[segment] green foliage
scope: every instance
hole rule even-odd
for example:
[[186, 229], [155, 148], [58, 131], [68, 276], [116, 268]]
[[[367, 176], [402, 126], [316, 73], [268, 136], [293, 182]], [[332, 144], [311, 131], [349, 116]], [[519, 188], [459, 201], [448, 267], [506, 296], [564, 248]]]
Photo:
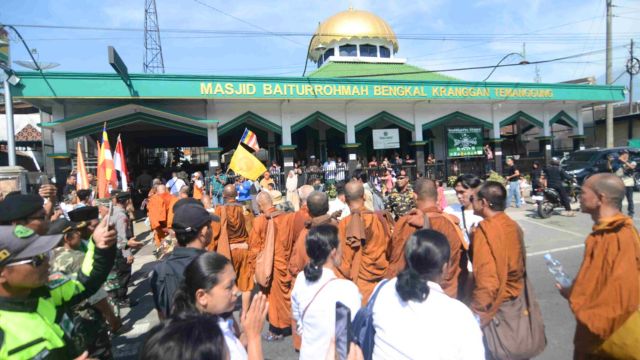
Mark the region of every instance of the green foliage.
[[487, 179], [486, 180], [499, 182], [504, 184], [506, 180], [505, 179], [505, 178], [496, 172], [492, 170], [489, 175]]
[[458, 177], [459, 176], [449, 176], [447, 179], [447, 183], [448, 187], [452, 187], [454, 186], [456, 181]]
[[337, 190], [335, 184], [329, 184], [326, 189], [325, 191], [330, 199], [335, 199], [337, 196]]

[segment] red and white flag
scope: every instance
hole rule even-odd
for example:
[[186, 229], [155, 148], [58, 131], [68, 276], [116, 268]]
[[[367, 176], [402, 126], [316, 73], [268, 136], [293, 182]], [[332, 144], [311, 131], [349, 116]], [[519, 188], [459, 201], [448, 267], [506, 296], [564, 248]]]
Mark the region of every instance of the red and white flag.
[[76, 172], [76, 190], [80, 190], [89, 189], [90, 184], [89, 183], [86, 169], [80, 142], [77, 142], [77, 149]]
[[120, 180], [122, 187], [122, 191], [128, 191], [128, 173], [126, 165], [126, 160], [120, 135], [118, 135], [116, 147], [114, 155], [114, 163], [115, 169], [119, 172], [120, 176]]
[[115, 171], [113, 159], [106, 129], [106, 122], [103, 127], [102, 142], [98, 159], [98, 198], [106, 198], [110, 196], [109, 184], [112, 189], [117, 189], [118, 183]]

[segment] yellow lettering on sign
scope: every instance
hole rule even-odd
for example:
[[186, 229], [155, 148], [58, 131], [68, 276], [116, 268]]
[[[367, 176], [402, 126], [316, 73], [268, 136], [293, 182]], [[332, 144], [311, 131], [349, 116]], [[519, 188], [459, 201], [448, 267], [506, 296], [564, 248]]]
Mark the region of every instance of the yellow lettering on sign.
[[272, 86], [271, 84], [264, 83], [266, 84], [263, 84], [263, 95], [272, 95], [273, 91]]
[[201, 82], [200, 85], [200, 91], [201, 95], [212, 95], [213, 93], [213, 87], [211, 82], [207, 83]]

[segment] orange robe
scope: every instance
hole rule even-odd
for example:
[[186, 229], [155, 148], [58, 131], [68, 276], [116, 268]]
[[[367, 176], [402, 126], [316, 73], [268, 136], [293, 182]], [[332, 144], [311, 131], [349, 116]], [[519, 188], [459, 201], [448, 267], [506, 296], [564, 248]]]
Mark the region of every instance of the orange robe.
[[[220, 222], [212, 222], [212, 229], [213, 231], [212, 240], [208, 248], [209, 251], [216, 251], [220, 252], [218, 248], [221, 240], [221, 236], [227, 236], [227, 240], [230, 247], [231, 259], [236, 275], [236, 280], [239, 290], [243, 292], [251, 291], [253, 288], [253, 275], [248, 265], [248, 243], [249, 233], [246, 226], [243, 206], [235, 201], [226, 205], [216, 207], [214, 213], [220, 217]], [[226, 223], [226, 235], [221, 229], [222, 223]], [[223, 215], [223, 207], [225, 211]]]
[[162, 244], [162, 241], [166, 235], [164, 229], [167, 225], [167, 208], [164, 200], [162, 196], [157, 194], [153, 194], [149, 199], [147, 206], [147, 212], [150, 222], [152, 231], [154, 232], [154, 242], [157, 248]]
[[620, 214], [609, 218], [602, 219], [593, 226], [592, 232], [587, 238], [585, 244], [584, 258], [570, 293], [569, 303], [577, 321], [574, 343], [575, 348], [574, 359], [599, 359], [600, 357], [590, 354], [605, 340], [610, 336], [638, 309], [640, 300], [640, 240], [631, 218]]
[[168, 205], [167, 214], [167, 226], [168, 228], [172, 228], [174, 216], [174, 207], [177, 202], [179, 199], [174, 196], [170, 196], [172, 197], [168, 200], [167, 207]]
[[[305, 223], [309, 220], [311, 220], [311, 216], [306, 205], [302, 205], [299, 210], [294, 213], [293, 234], [299, 234], [305, 227]], [[296, 240], [298, 236], [294, 235], [295, 236], [294, 240]]]
[[387, 247], [390, 240], [389, 226], [384, 224], [378, 215], [367, 210], [353, 212], [338, 224], [339, 236], [342, 249], [342, 261], [338, 269], [338, 276], [351, 280], [357, 285], [362, 297], [362, 304], [366, 304], [377, 283], [382, 279], [388, 264], [386, 253]]
[[487, 218], [480, 222], [475, 232], [472, 247], [473, 266], [475, 278], [475, 286], [472, 291], [470, 309], [479, 316], [483, 327], [494, 317], [500, 306], [504, 301], [518, 297], [524, 287], [524, 273], [525, 269], [523, 256], [523, 234], [519, 225], [504, 213], [501, 212], [491, 218]]
[[[291, 325], [291, 306], [290, 297], [292, 288], [291, 285], [291, 276], [288, 270], [289, 258], [291, 254], [292, 244], [293, 213], [282, 213], [274, 217], [275, 227], [275, 246], [272, 279], [269, 287], [261, 290], [268, 296], [269, 305], [268, 316], [270, 325], [279, 329], [288, 329]], [[251, 273], [255, 273], [256, 260], [258, 253], [262, 251], [266, 243], [266, 237], [268, 220], [264, 214], [255, 218], [251, 232], [249, 236], [249, 258], [248, 262]], [[270, 214], [276, 210], [273, 207], [266, 212]]]
[[449, 296], [453, 298], [457, 298], [458, 286], [458, 280], [463, 270], [466, 271], [466, 263], [461, 263], [462, 255], [464, 251], [462, 234], [459, 229], [458, 225], [440, 211], [437, 207], [425, 209], [419, 212], [412, 211], [411, 213], [401, 217], [394, 227], [394, 232], [387, 253], [389, 261], [389, 266], [385, 274], [385, 278], [392, 278], [405, 268], [406, 264], [404, 254], [405, 245], [410, 236], [418, 230], [422, 229], [424, 222], [424, 214], [428, 215], [430, 228], [443, 234], [449, 242], [451, 249], [447, 273], [443, 274], [440, 284], [444, 292]]

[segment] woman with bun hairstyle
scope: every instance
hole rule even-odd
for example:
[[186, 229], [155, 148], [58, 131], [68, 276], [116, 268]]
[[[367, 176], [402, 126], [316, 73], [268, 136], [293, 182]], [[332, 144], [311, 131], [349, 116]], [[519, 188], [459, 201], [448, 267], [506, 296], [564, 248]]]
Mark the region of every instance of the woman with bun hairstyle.
[[445, 236], [437, 231], [427, 229], [415, 232], [406, 243], [405, 250], [406, 268], [394, 278], [382, 284], [373, 307], [373, 324], [376, 331], [374, 343], [373, 359], [444, 359], [448, 360], [463, 359], [486, 359], [480, 327], [471, 310], [461, 302], [446, 295], [438, 284], [441, 276], [445, 273], [450, 254], [450, 245]]
[[332, 351], [332, 340], [335, 335], [335, 324], [336, 302], [340, 302], [350, 309], [352, 321], [360, 307], [361, 296], [356, 285], [351, 281], [340, 279], [335, 275], [334, 270], [340, 263], [341, 255], [337, 228], [329, 223], [310, 228], [306, 240], [306, 252], [310, 259], [304, 270], [297, 275], [294, 287], [292, 291], [292, 314], [298, 325], [297, 332], [302, 338], [300, 353], [300, 360], [324, 358], [325, 354]]

